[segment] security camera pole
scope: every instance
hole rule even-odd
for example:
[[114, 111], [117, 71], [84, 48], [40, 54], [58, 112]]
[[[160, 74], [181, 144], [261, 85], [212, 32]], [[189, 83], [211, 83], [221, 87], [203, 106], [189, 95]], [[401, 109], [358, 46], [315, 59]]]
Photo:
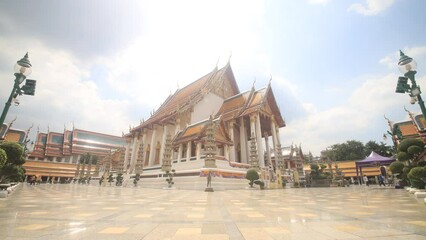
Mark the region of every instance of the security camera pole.
[[[420, 88], [416, 83], [415, 78], [417, 63], [412, 58], [407, 56], [400, 50], [400, 58], [398, 64], [399, 69], [404, 75], [404, 77], [399, 77], [395, 93], [408, 93], [411, 98], [410, 103], [414, 105], [416, 101], [418, 101], [423, 115], [424, 120], [426, 120], [426, 110], [424, 102], [421, 96], [421, 92]], [[411, 87], [408, 83], [408, 78], [411, 82]]]
[[29, 95], [34, 95], [35, 91], [36, 84], [36, 80], [27, 79], [25, 83], [22, 87], [20, 85], [26, 78], [30, 74], [32, 70], [31, 68], [32, 66], [28, 58], [28, 52], [24, 57], [15, 64], [15, 76], [14, 85], [11, 93], [6, 103], [0, 118], [0, 129], [3, 124], [5, 120], [8, 111], [11, 105], [12, 101], [16, 100], [17, 96], [22, 94]]

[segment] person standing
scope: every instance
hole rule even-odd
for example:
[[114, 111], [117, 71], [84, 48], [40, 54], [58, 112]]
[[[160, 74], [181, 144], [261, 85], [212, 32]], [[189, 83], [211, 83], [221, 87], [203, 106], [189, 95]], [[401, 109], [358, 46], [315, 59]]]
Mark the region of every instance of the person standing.
[[385, 184], [383, 175], [379, 175], [379, 179], [378, 177], [379, 182], [379, 186], [383, 186], [381, 185], [386, 186]]
[[369, 186], [369, 183], [368, 178], [365, 174], [363, 178], [363, 179], [365, 183], [366, 186]]

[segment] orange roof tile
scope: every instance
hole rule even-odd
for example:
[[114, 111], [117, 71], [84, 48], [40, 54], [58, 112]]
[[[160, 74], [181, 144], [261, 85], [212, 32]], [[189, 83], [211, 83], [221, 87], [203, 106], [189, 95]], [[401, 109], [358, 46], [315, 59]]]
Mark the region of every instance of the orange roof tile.
[[230, 84], [233, 86], [234, 92], [239, 93], [238, 87], [236, 85], [235, 80], [233, 76], [232, 70], [229, 63], [219, 70], [216, 68], [211, 72], [192, 83], [181, 89], [177, 91], [167, 99], [153, 115], [146, 121], [142, 123], [137, 127], [131, 130], [132, 133], [137, 130], [147, 126], [150, 124], [157, 123], [175, 115], [178, 110], [188, 105], [192, 99], [203, 94], [207, 93], [207, 88], [209, 84], [218, 80], [225, 74], [229, 74], [233, 82]]

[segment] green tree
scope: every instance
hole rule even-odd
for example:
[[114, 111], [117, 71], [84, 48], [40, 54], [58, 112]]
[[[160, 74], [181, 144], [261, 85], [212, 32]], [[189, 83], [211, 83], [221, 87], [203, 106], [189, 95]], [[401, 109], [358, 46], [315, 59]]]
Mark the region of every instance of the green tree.
[[250, 187], [253, 187], [254, 181], [258, 180], [259, 179], [259, 175], [257, 171], [255, 170], [257, 169], [248, 169], [246, 173], [246, 174], [245, 178], [250, 181], [249, 183]]
[[365, 145], [364, 147], [365, 149], [364, 155], [367, 156], [373, 151], [382, 156], [389, 157], [393, 155], [394, 154], [394, 150], [391, 146], [387, 146], [386, 144], [382, 142], [378, 143], [374, 141], [368, 141]]
[[362, 142], [354, 140], [350, 140], [343, 143], [335, 144], [329, 147], [325, 150], [321, 152], [321, 158], [330, 161], [335, 161], [358, 160], [363, 159], [367, 156], [373, 151], [383, 156], [391, 156], [394, 154], [393, 147], [389, 146], [382, 142], [378, 143], [374, 141], [369, 141], [364, 145]]
[[15, 142], [4, 142], [0, 144], [0, 148], [4, 150], [6, 152], [7, 158], [7, 162], [8, 164], [23, 165], [25, 162], [25, 160], [23, 155], [24, 151], [23, 147], [19, 144]]
[[359, 141], [354, 140], [350, 140], [345, 143], [337, 144], [332, 145], [327, 151], [330, 160], [338, 161], [353, 160], [357, 160], [365, 158], [364, 153], [365, 152], [363, 143]]
[[1, 168], [6, 164], [7, 160], [7, 156], [6, 152], [2, 149], [0, 149], [0, 168]]
[[313, 161], [313, 157], [314, 158], [312, 153], [310, 151], [308, 154], [304, 154], [304, 159], [306, 163], [311, 163]]
[[419, 156], [424, 150], [425, 145], [423, 141], [419, 139], [412, 138], [408, 138], [403, 140], [402, 140], [399, 145], [398, 150], [397, 157], [399, 161], [408, 161], [409, 165], [416, 166], [417, 164], [418, 158]]
[[408, 178], [412, 187], [420, 189], [425, 189], [426, 183], [426, 167], [413, 167], [408, 174]]
[[[13, 142], [4, 142], [0, 144], [0, 149], [3, 151], [0, 151], [0, 162], [3, 162], [3, 164], [0, 164], [0, 182], [19, 181], [23, 181], [24, 176], [26, 171], [21, 166], [26, 162], [23, 156], [24, 152], [23, 148], [20, 144]], [[3, 158], [6, 156], [6, 159]]]
[[394, 161], [394, 162], [390, 164], [389, 168], [393, 175], [394, 174], [398, 174], [397, 177], [399, 178], [400, 176], [403, 172], [404, 167], [405, 167], [404, 163], [403, 163], [400, 161]]

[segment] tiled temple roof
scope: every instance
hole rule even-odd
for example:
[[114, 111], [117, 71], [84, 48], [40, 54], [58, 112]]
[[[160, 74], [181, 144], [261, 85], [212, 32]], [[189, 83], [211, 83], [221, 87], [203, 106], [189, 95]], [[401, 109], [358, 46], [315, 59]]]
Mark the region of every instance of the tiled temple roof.
[[[173, 142], [175, 145], [189, 141], [204, 141], [206, 136], [206, 131], [209, 123], [209, 119], [206, 120], [201, 122], [199, 122], [189, 126], [184, 130], [179, 133], [178, 134], [175, 138]], [[214, 138], [216, 142], [221, 143], [225, 143], [231, 145], [233, 144], [229, 137], [224, 130], [223, 125], [219, 123], [221, 119], [216, 119], [212, 121], [216, 124], [220, 124], [215, 128]]]
[[230, 64], [229, 63], [222, 68], [218, 70], [217, 67], [212, 71], [206, 75], [195, 81], [183, 88], [178, 90], [172, 95], [168, 97], [158, 110], [156, 110], [150, 118], [131, 130], [129, 134], [125, 135], [127, 136], [131, 135], [131, 133], [139, 130], [145, 127], [149, 127], [150, 124], [166, 122], [174, 117], [176, 113], [183, 109], [190, 107], [192, 100], [196, 99], [201, 97], [209, 91], [210, 86], [222, 78], [222, 76], [226, 74], [231, 80], [231, 87], [233, 88], [233, 92], [239, 93], [239, 90], [234, 78]]
[[251, 90], [232, 97], [224, 100], [224, 102], [222, 106], [216, 115], [217, 117], [221, 116], [224, 121], [239, 117], [248, 115], [259, 110], [267, 105], [269, 106], [272, 112], [279, 127], [284, 127], [285, 123], [282, 117], [279, 109], [276, 103], [274, 95], [271, 88], [270, 84], [266, 87], [255, 91], [253, 87]]

